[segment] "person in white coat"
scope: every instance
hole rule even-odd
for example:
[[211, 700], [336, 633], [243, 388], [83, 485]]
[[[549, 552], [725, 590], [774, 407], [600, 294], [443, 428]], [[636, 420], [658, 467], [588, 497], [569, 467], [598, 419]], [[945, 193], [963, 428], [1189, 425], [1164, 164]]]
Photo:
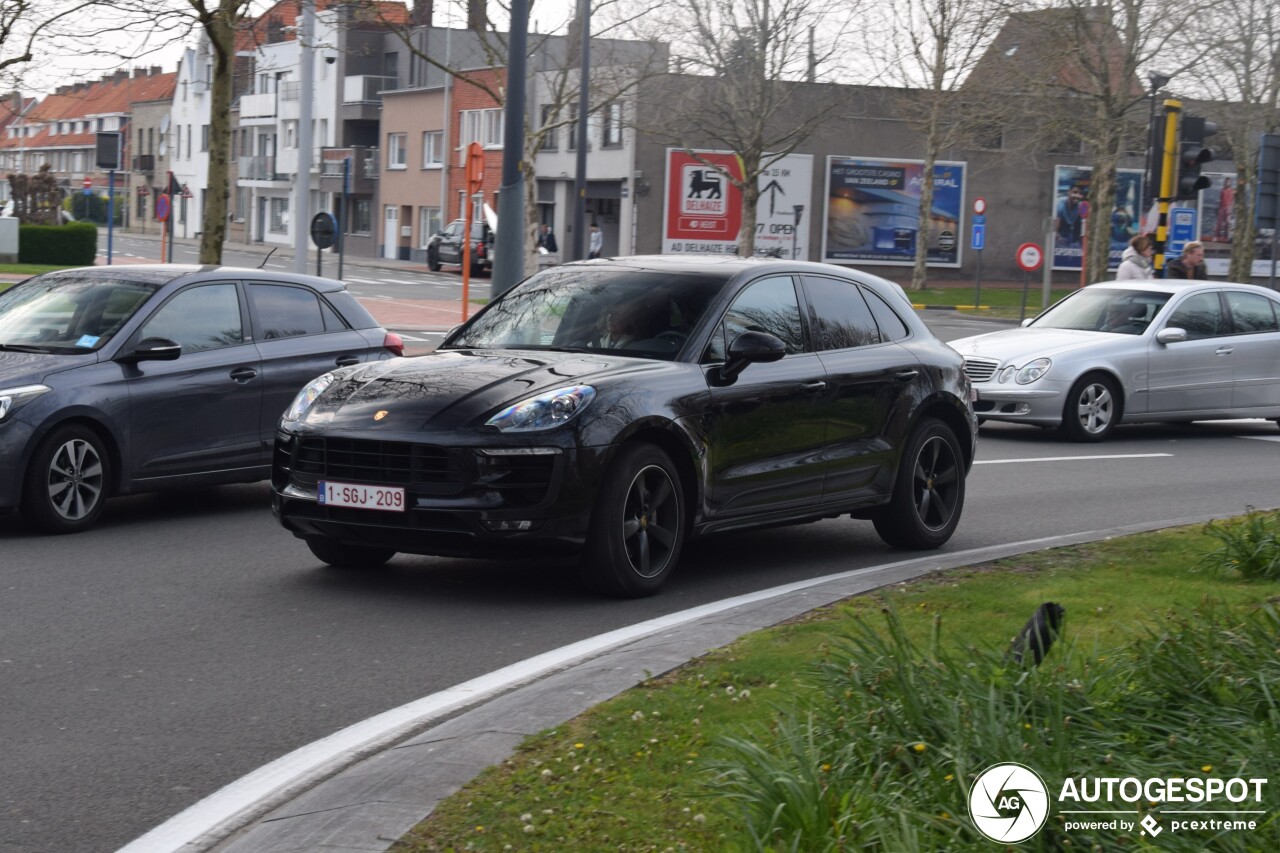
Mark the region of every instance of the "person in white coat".
[[1150, 234], [1141, 234], [1132, 238], [1129, 242], [1129, 246], [1124, 250], [1119, 268], [1116, 275], [1116, 280], [1145, 280], [1154, 278], [1153, 268], [1151, 260], [1155, 250], [1154, 241]]

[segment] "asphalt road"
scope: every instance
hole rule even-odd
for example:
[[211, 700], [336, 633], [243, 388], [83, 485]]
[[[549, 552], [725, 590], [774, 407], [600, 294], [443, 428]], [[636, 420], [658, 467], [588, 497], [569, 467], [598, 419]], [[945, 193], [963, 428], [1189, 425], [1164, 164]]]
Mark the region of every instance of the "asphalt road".
[[[0, 851], [107, 851], [124, 844], [187, 806], [274, 758], [374, 714], [569, 642], [720, 598], [895, 559], [867, 523], [843, 519], [706, 540], [689, 547], [679, 572], [661, 596], [639, 601], [600, 600], [580, 590], [567, 567], [531, 561], [507, 564], [400, 556], [385, 571], [361, 575], [322, 569], [300, 542], [277, 527], [268, 510], [268, 487], [262, 484], [121, 499], [109, 505], [100, 527], [72, 537], [34, 536], [14, 516], [0, 517], [0, 731], [5, 735], [0, 774]], [[984, 430], [964, 518], [949, 550], [1154, 520], [1277, 505], [1275, 472], [1280, 469], [1280, 431], [1273, 422], [1125, 428], [1104, 445], [1060, 444], [1036, 429], [999, 426]], [[943, 338], [969, 334], [973, 320], [933, 320]]]

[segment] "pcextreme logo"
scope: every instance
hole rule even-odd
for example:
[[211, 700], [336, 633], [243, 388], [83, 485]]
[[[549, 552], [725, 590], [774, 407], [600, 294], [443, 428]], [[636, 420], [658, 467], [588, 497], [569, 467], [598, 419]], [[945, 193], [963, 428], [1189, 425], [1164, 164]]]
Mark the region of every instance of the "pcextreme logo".
[[[1071, 777], [1064, 780], [1056, 798], [1063, 832], [1135, 831], [1153, 839], [1167, 829], [1176, 834], [1204, 831], [1215, 833], [1256, 830], [1264, 821], [1263, 792], [1269, 780], [1262, 778], [1196, 777], [1144, 778], [1131, 777]], [[979, 774], [971, 788], [968, 801], [970, 817], [976, 829], [989, 840], [1006, 844], [1022, 842], [1040, 832], [1048, 819], [1052, 804], [1046, 783], [1037, 772], [1019, 763], [996, 763]]]

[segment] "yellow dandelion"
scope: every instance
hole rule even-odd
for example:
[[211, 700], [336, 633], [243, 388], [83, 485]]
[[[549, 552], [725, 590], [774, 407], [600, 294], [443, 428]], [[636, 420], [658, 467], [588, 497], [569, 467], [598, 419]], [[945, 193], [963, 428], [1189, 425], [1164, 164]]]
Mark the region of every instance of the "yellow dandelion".
[[578, 742], [574, 744], [574, 748], [577, 749], [583, 749], [585, 746], [585, 744], [581, 742]]
[[944, 777], [944, 781], [945, 781], [949, 782], [954, 780], [954, 775], [952, 774], [948, 774]]
[[1202, 772], [1207, 773], [1212, 772], [1214, 766], [1207, 764], [1201, 767]]
[[481, 825], [477, 825], [475, 828], [475, 832], [479, 833], [483, 833], [485, 831], [485, 827]]
[[912, 748], [918, 753], [923, 753], [926, 749], [926, 745], [923, 743], [915, 743]]
[[829, 763], [823, 763], [820, 768], [823, 773], [831, 771], [832, 767]]

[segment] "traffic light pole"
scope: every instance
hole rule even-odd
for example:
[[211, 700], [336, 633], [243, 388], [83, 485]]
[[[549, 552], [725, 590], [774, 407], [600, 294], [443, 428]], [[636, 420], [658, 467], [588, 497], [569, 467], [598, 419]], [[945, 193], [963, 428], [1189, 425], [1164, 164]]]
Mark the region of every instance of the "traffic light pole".
[[1164, 147], [1161, 155], [1162, 161], [1161, 184], [1158, 197], [1159, 211], [1153, 260], [1155, 277], [1164, 278], [1164, 255], [1168, 233], [1169, 209], [1174, 198], [1175, 180], [1175, 165], [1178, 152], [1178, 124], [1182, 108], [1181, 101], [1167, 98], [1164, 102], [1165, 117]]

